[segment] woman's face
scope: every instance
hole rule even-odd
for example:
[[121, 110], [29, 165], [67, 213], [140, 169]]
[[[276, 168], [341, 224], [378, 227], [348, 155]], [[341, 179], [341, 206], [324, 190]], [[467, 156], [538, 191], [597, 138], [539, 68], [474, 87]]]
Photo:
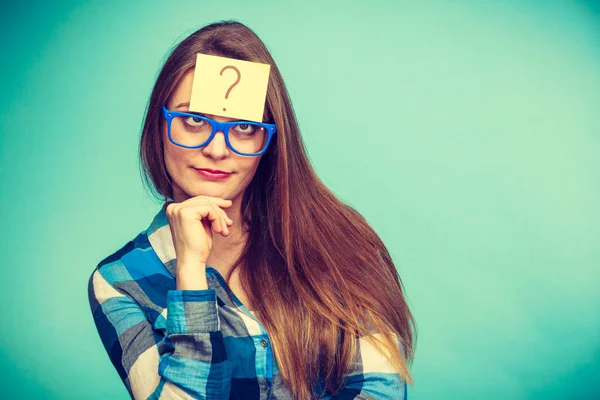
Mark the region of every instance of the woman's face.
[[[226, 199], [233, 200], [241, 196], [253, 177], [262, 156], [243, 156], [231, 151], [227, 145], [222, 131], [218, 131], [213, 139], [204, 147], [192, 149], [181, 147], [174, 144], [169, 140], [167, 121], [163, 117], [162, 124], [163, 148], [166, 167], [173, 181], [173, 201], [180, 202], [199, 195], [214, 196]], [[193, 79], [194, 69], [186, 73], [177, 87], [166, 106], [169, 110], [187, 112], [189, 108]], [[199, 174], [196, 169], [203, 168], [222, 171], [230, 173], [228, 177], [221, 179], [211, 179]], [[208, 114], [202, 114], [207, 117], [220, 121], [233, 121], [236, 119]]]

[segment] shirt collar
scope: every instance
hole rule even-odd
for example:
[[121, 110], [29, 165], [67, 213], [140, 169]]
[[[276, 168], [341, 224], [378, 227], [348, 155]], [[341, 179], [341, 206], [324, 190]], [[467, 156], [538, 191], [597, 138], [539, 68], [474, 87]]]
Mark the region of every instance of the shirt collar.
[[165, 203], [155, 216], [146, 231], [148, 240], [151, 246], [160, 260], [165, 266], [174, 278], [176, 275], [176, 255], [168, 219], [166, 215], [166, 208], [167, 204]]

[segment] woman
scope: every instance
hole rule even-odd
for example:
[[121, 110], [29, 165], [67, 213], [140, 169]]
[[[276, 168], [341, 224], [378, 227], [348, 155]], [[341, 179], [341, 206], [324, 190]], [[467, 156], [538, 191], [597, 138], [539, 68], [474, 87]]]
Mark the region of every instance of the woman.
[[[188, 399], [195, 398], [226, 399], [293, 398], [406, 399], [406, 382], [413, 383], [407, 364], [412, 362], [414, 321], [403, 295], [402, 285], [391, 258], [382, 241], [357, 211], [339, 201], [320, 181], [309, 164], [287, 90], [272, 57], [256, 34], [241, 23], [228, 21], [207, 25], [184, 40], [171, 52], [156, 81], [146, 113], [141, 140], [140, 154], [147, 184], [159, 194], [164, 205], [146, 230], [97, 265], [89, 280], [89, 300], [95, 323], [107, 352], [132, 398]], [[218, 123], [231, 122], [232, 118], [189, 112], [189, 103], [197, 52], [271, 65], [263, 124], [241, 123], [225, 128]], [[253, 149], [235, 138], [252, 130], [263, 139]], [[190, 132], [195, 132], [207, 126], [209, 135], [192, 144]]]

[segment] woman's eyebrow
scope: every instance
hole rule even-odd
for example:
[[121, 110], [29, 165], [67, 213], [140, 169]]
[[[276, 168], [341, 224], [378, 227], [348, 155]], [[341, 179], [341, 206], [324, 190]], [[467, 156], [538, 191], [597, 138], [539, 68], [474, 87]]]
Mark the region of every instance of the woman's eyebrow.
[[198, 112], [192, 111], [189, 110], [189, 102], [184, 102], [179, 104], [174, 108], [186, 108], [188, 109], [184, 111], [191, 114], [200, 115], [208, 118], [213, 117], [211, 114], [207, 114]]
[[208, 118], [214, 119], [212, 115], [211, 114], [207, 114], [193, 111], [191, 111], [188, 110], [184, 112], [191, 114], [198, 115]]
[[[185, 102], [178, 104], [175, 108], [185, 107], [189, 110], [187, 110], [185, 112], [192, 114], [200, 115], [209, 118], [214, 119], [214, 115], [210, 114], [200, 113], [201, 112], [190, 111], [189, 108], [189, 102]], [[231, 121], [228, 122], [233, 122], [244, 121], [246, 120], [235, 119]]]

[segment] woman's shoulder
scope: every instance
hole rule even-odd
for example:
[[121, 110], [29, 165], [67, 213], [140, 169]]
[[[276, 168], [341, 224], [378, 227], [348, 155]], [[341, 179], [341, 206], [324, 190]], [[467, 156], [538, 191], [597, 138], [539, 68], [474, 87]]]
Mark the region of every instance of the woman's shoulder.
[[140, 233], [135, 237], [127, 242], [115, 251], [113, 251], [96, 264], [93, 273], [97, 271], [106, 277], [111, 277], [125, 269], [126, 269], [125, 264], [128, 258], [137, 250], [145, 250], [149, 247], [149, 243], [145, 231]]
[[160, 282], [170, 278], [170, 274], [156, 255], [148, 239], [146, 231], [142, 231], [138, 235], [104, 258], [95, 266], [89, 278], [88, 286], [91, 292], [101, 290], [116, 290], [124, 294], [128, 294], [132, 295], [139, 291], [141, 282], [152, 281]]

